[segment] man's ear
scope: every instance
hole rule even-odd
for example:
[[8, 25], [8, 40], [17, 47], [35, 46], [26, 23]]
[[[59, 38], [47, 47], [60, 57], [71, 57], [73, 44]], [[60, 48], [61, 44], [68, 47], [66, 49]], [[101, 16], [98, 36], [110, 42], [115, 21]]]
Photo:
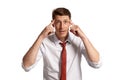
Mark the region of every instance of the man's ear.
[[73, 26], [72, 25], [72, 20], [70, 20], [69, 27]]
[[70, 25], [72, 22], [72, 20], [70, 20]]

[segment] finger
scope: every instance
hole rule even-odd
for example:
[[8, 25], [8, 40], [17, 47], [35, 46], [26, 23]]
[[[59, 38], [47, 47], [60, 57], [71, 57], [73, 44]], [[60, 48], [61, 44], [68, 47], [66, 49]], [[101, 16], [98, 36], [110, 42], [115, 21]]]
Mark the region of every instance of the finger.
[[50, 24], [49, 23], [48, 27], [53, 27], [54, 21], [52, 20]]
[[51, 20], [50, 26], [52, 26], [53, 27], [55, 20]]
[[54, 33], [54, 28], [53, 27], [49, 27], [48, 35], [51, 35], [49, 34]]
[[74, 26], [75, 25], [71, 20], [70, 24]]
[[76, 31], [72, 30], [71, 31], [72, 33], [76, 35]]
[[72, 29], [74, 29], [75, 25], [71, 20], [70, 25], [71, 23], [70, 27], [70, 31]]

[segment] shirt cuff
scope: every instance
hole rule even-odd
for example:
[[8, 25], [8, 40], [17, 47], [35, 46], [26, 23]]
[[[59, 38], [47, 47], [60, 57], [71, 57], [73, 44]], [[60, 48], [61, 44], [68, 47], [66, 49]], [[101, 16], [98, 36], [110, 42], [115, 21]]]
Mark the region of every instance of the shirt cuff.
[[22, 68], [27, 72], [31, 70], [35, 65], [35, 64], [32, 65], [28, 67], [25, 67], [23, 63], [22, 64]]
[[102, 66], [102, 62], [100, 57], [100, 60], [97, 62], [95, 62], [89, 61], [89, 65], [94, 68], [96, 68], [96, 69], [101, 67]]

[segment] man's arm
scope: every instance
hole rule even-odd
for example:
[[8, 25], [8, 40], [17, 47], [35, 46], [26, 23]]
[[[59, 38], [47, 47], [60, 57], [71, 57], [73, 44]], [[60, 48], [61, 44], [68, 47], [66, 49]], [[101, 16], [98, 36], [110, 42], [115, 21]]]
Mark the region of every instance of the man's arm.
[[81, 38], [85, 46], [87, 53], [88, 57], [90, 60], [91, 61], [97, 63], [99, 62], [100, 58], [99, 53], [92, 44], [86, 36], [82, 31], [77, 25], [72, 24], [71, 29], [70, 31], [77, 36]]
[[44, 38], [46, 38], [52, 31], [53, 33], [54, 28], [53, 30], [52, 24], [55, 22], [53, 21], [46, 27], [45, 28], [40, 34], [32, 46], [27, 52], [24, 56], [23, 59], [23, 64], [26, 69], [28, 67], [35, 63], [38, 51], [41, 44]]

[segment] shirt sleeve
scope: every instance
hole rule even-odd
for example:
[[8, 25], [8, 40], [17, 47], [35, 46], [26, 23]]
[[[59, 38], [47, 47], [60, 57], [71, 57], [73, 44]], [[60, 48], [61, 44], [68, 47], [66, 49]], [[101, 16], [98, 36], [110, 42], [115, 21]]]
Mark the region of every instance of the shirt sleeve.
[[36, 60], [34, 64], [26, 68], [24, 66], [22, 61], [22, 67], [27, 73], [29, 71], [36, 66], [40, 59], [41, 59], [43, 51], [44, 51], [43, 46], [42, 44], [41, 47], [40, 47], [37, 55]]
[[97, 62], [92, 62], [89, 58], [84, 45], [82, 41], [80, 47], [81, 48], [81, 52], [85, 58], [87, 62], [90, 66], [94, 68], [98, 68], [101, 67], [102, 63], [101, 58], [100, 56], [100, 60]]

